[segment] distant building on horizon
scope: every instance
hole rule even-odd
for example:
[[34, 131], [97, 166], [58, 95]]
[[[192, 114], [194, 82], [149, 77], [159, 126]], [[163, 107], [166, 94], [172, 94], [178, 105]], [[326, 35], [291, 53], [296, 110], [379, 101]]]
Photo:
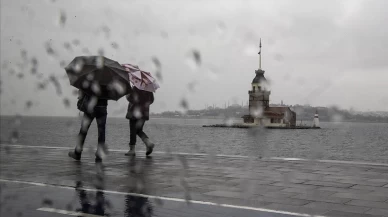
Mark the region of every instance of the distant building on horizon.
[[[259, 69], [255, 70], [256, 75], [252, 81], [251, 85], [252, 89], [248, 91], [249, 97], [249, 114], [242, 117], [245, 124], [251, 124], [260, 126], [271, 127], [296, 127], [296, 113], [292, 111], [290, 107], [284, 106], [278, 106], [274, 107], [269, 105], [271, 91], [268, 90], [268, 83], [264, 75], [265, 71], [261, 67], [261, 40], [260, 38], [259, 64]], [[280, 104], [283, 105], [283, 102]]]

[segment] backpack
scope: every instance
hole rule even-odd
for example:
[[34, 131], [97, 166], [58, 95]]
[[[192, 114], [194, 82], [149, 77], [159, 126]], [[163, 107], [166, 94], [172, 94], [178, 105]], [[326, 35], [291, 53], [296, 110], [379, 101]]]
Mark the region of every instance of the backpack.
[[88, 109], [88, 104], [90, 100], [90, 96], [87, 94], [83, 93], [82, 95], [83, 96], [79, 98], [77, 104], [77, 108], [82, 112], [86, 113]]

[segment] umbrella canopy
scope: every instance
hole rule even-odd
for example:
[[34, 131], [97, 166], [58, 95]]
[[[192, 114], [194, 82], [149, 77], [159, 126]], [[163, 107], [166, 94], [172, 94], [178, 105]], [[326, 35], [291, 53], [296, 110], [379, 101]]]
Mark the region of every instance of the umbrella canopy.
[[88, 94], [104, 99], [118, 100], [120, 98], [131, 92], [131, 88], [129, 80], [128, 73], [125, 68], [115, 61], [102, 56], [78, 56], [67, 66], [65, 68], [67, 74], [71, 85]]
[[140, 70], [139, 67], [131, 64], [123, 64], [122, 66], [125, 68], [128, 73], [129, 79], [131, 83], [139, 89], [142, 90], [150, 92], [154, 92], [160, 87], [155, 78], [152, 77], [151, 73]]

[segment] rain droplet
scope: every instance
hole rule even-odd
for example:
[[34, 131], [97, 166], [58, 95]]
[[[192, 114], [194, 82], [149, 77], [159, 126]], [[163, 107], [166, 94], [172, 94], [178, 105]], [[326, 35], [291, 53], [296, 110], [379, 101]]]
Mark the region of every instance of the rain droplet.
[[[78, 58], [76, 62], [73, 67], [74, 67], [73, 70], [77, 73], [81, 72], [81, 71], [83, 68], [84, 64], [84, 60], [80, 58]], [[90, 73], [88, 76], [91, 75]]]
[[82, 87], [86, 89], [90, 86], [90, 82], [88, 80], [84, 80], [82, 84]]
[[156, 78], [160, 81], [162, 81], [162, 77], [161, 68], [162, 68], [161, 63], [156, 57], [153, 57], [152, 60], [153, 63], [155, 68], [155, 72]]
[[37, 85], [39, 90], [44, 90], [45, 89], [47, 84], [44, 82], [39, 83]]
[[105, 35], [106, 38], [109, 38], [110, 36], [110, 28], [107, 26], [103, 26], [101, 29]]
[[[133, 110], [133, 116], [137, 119], [141, 119], [142, 118], [142, 114], [140, 109], [141, 108], [137, 107]], [[139, 121], [139, 126], [141, 124]]]
[[52, 82], [56, 89], [57, 95], [61, 95], [62, 93], [61, 86], [57, 78], [53, 75], [52, 74], [49, 78], [51, 82]]
[[167, 32], [163, 31], [160, 32], [162, 33], [160, 33], [162, 38], [167, 39], [169, 36]]
[[26, 109], [30, 109], [31, 108], [33, 104], [32, 101], [28, 100], [30, 101], [27, 101], [25, 105], [26, 107]]
[[119, 94], [120, 94], [120, 95], [125, 93], [126, 89], [126, 86], [121, 82], [117, 81], [113, 81], [113, 83], [112, 81], [110, 85], [109, 83], [109, 88], [113, 89], [114, 90]]
[[220, 21], [220, 22], [217, 23], [217, 30], [218, 34], [222, 35], [225, 34], [226, 30], [226, 26], [225, 23]]
[[283, 55], [279, 54], [275, 54], [274, 59], [280, 62], [284, 60], [284, 59]]
[[83, 47], [82, 52], [86, 54], [90, 54], [90, 52], [88, 48], [84, 48]]
[[59, 21], [59, 25], [62, 27], [64, 27], [66, 23], [67, 17], [65, 11], [61, 10], [60, 12]]
[[25, 61], [27, 58], [27, 51], [23, 49], [22, 51], [21, 49], [21, 56]]
[[79, 92], [79, 90], [77, 89], [73, 89], [72, 93], [74, 96], [78, 96]]
[[14, 144], [18, 142], [19, 138], [19, 132], [17, 130], [13, 130], [11, 133], [10, 138], [11, 143]]
[[112, 48], [117, 49], [119, 48], [118, 44], [116, 42], [112, 42], [111, 44]]
[[61, 62], [60, 60], [60, 67], [62, 68], [66, 67], [66, 61], [62, 60]]
[[187, 100], [184, 98], [183, 98], [180, 103], [180, 105], [183, 109], [188, 110], [189, 108], [189, 106]]
[[32, 65], [35, 67], [38, 65], [38, 61], [36, 57], [33, 57], [31, 60]]
[[63, 46], [64, 46], [64, 48], [70, 51], [72, 51], [71, 44], [69, 42], [65, 42]]
[[17, 76], [19, 79], [23, 79], [24, 78], [24, 74], [20, 73], [18, 73]]
[[189, 85], [187, 85], [188, 89], [192, 92], [195, 92], [195, 86], [199, 83], [197, 81], [193, 81], [187, 84]]
[[201, 56], [199, 51], [197, 50], [192, 50], [187, 56], [187, 60], [186, 62], [190, 68], [194, 71], [201, 65]]
[[93, 112], [95, 106], [96, 106], [98, 99], [98, 98], [94, 96], [92, 97], [91, 98], [89, 102], [88, 101], [87, 110], [90, 114], [91, 113]]
[[64, 104], [66, 108], [70, 108], [70, 100], [68, 98], [64, 98], [63, 100], [63, 104]]
[[101, 49], [98, 49], [98, 55], [100, 56], [104, 56], [104, 52], [103, 48], [99, 48]]
[[72, 41], [73, 45], [77, 46], [80, 45], [80, 40], [76, 39], [75, 39]]
[[56, 56], [56, 54], [54, 50], [49, 42], [46, 42], [45, 46], [47, 54], [51, 56]]
[[235, 123], [234, 122], [232, 118], [228, 118], [225, 122], [225, 123], [227, 126], [231, 126]]
[[256, 108], [252, 108], [252, 113], [251, 115], [255, 117], [262, 117], [263, 113], [263, 109], [262, 107], [258, 107]]
[[99, 96], [101, 94], [101, 90], [100, 86], [97, 82], [93, 82], [91, 88], [92, 92], [96, 95]]
[[99, 56], [98, 58], [97, 56], [96, 62], [96, 66], [98, 69], [102, 69], [104, 66], [104, 57], [103, 56]]
[[214, 67], [210, 66], [204, 71], [206, 72], [206, 76], [210, 79], [214, 81], [218, 79], [218, 76]]

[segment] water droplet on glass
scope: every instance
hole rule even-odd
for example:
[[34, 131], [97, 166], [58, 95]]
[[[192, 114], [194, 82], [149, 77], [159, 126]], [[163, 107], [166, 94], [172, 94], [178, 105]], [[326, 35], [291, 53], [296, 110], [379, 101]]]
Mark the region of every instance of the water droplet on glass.
[[9, 72], [10, 75], [13, 75], [17, 72], [13, 69], [10, 69]]
[[67, 18], [66, 13], [62, 10], [60, 11], [59, 20], [59, 25], [62, 27], [64, 27], [66, 23]]
[[205, 69], [206, 75], [209, 79], [214, 81], [218, 79], [218, 75], [217, 75], [215, 67], [208, 67]]
[[37, 84], [38, 88], [38, 90], [44, 90], [45, 89], [47, 84], [45, 82], [41, 82]]
[[70, 51], [72, 51], [71, 44], [69, 42], [65, 42], [63, 46], [64, 46], [64, 48]]
[[70, 100], [68, 98], [64, 98], [63, 100], [63, 104], [64, 104], [66, 108], [70, 108]]
[[89, 88], [90, 84], [91, 83], [87, 80], [84, 80], [82, 84], [82, 87], [85, 89]]
[[26, 107], [26, 109], [30, 109], [31, 108], [33, 104], [32, 101], [28, 100], [30, 101], [27, 101], [25, 105]]
[[19, 132], [17, 130], [13, 130], [11, 133], [10, 138], [10, 142], [13, 144], [17, 143], [19, 139]]
[[252, 116], [257, 117], [262, 117], [263, 113], [263, 108], [262, 107], [258, 107], [256, 108], [252, 108]]
[[72, 95], [77, 96], [78, 96], [79, 92], [79, 90], [78, 89], [74, 89], [73, 88]]
[[62, 68], [66, 67], [67, 63], [66, 65], [66, 61], [62, 60], [61, 62], [60, 60], [60, 67]]
[[114, 90], [119, 94], [121, 95], [125, 93], [126, 89], [126, 87], [122, 82], [116, 81], [112, 81], [114, 82], [110, 82], [112, 83], [108, 85], [109, 87], [107, 88]]
[[94, 96], [90, 98], [92, 99], [88, 102], [87, 109], [88, 112], [91, 113], [93, 112], [95, 106], [96, 106], [98, 99], [98, 98]]
[[38, 65], [38, 61], [36, 57], [33, 57], [31, 60], [32, 65], [35, 67]]
[[184, 110], [188, 110], [189, 108], [188, 101], [184, 98], [183, 98], [180, 103], [180, 105]]
[[234, 122], [232, 118], [228, 118], [225, 122], [225, 123], [227, 126], [231, 126], [235, 123]]
[[201, 64], [201, 56], [199, 51], [197, 50], [192, 50], [187, 56], [186, 64], [192, 69], [192, 71], [198, 70], [197, 69]]
[[275, 54], [274, 59], [280, 62], [284, 60], [284, 59], [283, 55], [279, 54]]
[[162, 75], [161, 70], [162, 72], [162, 67], [161, 63], [157, 57], [152, 57], [152, 61], [155, 68], [155, 72], [156, 78], [160, 81], [162, 81]]
[[27, 60], [27, 51], [23, 49], [22, 51], [21, 49], [21, 56], [23, 60]]
[[82, 53], [86, 54], [90, 54], [90, 52], [88, 48], [83, 48], [82, 51]]
[[193, 81], [187, 84], [189, 85], [187, 85], [188, 89], [192, 92], [195, 92], [195, 86], [199, 83], [197, 81]]
[[104, 66], [104, 57], [100, 55], [100, 56], [96, 58], [96, 66], [98, 69], [102, 69]]
[[[137, 119], [141, 119], [142, 117], [142, 113], [139, 107], [135, 107], [133, 111], [133, 116]], [[139, 126], [140, 128], [140, 124], [141, 124], [139, 121]]]
[[92, 92], [96, 95], [99, 96], [101, 93], [101, 89], [99, 83], [95, 82], [93, 82], [91, 88]]
[[78, 58], [75, 63], [73, 67], [74, 71], [77, 73], [81, 72], [82, 68], [83, 70], [84, 64], [84, 60], [80, 58]]
[[56, 56], [56, 53], [52, 47], [52, 45], [48, 42], [46, 42], [45, 46], [47, 54], [51, 56]]
[[105, 35], [106, 38], [109, 38], [110, 36], [110, 28], [107, 26], [103, 26], [101, 29]]
[[51, 75], [49, 78], [53, 85], [54, 85], [55, 89], [56, 89], [57, 95], [61, 95], [62, 93], [60, 82], [58, 80], [54, 75]]
[[112, 42], [111, 44], [112, 48], [117, 49], [119, 48], [118, 44], [116, 42]]
[[225, 34], [226, 30], [226, 26], [224, 22], [218, 22], [217, 25], [217, 30], [218, 34], [223, 35]]
[[18, 79], [23, 79], [24, 78], [24, 74], [22, 73], [18, 73], [17, 75]]
[[160, 32], [162, 33], [160, 33], [162, 38], [167, 39], [169, 36], [167, 32], [163, 31]]
[[76, 39], [75, 38], [72, 42], [74, 46], [76, 46], [80, 45], [80, 40]]

